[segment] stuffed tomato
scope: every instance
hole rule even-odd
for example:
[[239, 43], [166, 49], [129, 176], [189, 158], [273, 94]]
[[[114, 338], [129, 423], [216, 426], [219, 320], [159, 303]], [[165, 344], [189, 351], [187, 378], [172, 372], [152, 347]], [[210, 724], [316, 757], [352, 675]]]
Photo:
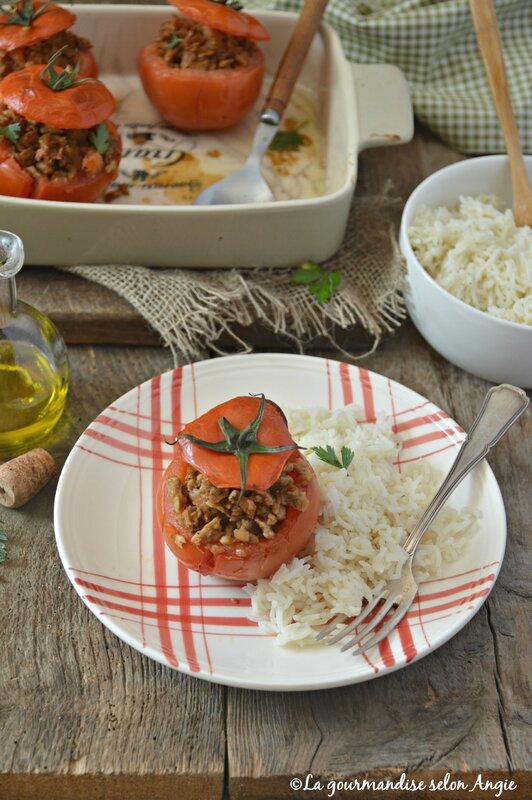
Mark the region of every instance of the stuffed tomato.
[[114, 98], [105, 86], [97, 80], [80, 78], [75, 68], [58, 69], [53, 58], [47, 65], [34, 65], [8, 75], [0, 83], [0, 194], [17, 197], [59, 201], [92, 202], [98, 199], [117, 174], [121, 151], [121, 141], [116, 127], [108, 118], [116, 108]]
[[62, 50], [57, 65], [62, 67], [79, 62], [79, 74], [86, 77], [97, 77], [97, 66], [91, 48], [91, 43], [86, 39], [78, 36], [69, 30], [77, 18], [68, 10], [53, 3], [36, 0], [20, 0], [19, 2], [0, 8], [0, 79], [14, 71], [33, 65], [47, 63], [56, 52]]
[[139, 73], [146, 94], [165, 120], [173, 126], [186, 130], [217, 130], [233, 126], [251, 110], [260, 92], [264, 74], [264, 57], [256, 42], [270, 38], [267, 29], [252, 16], [213, 0], [169, 0], [181, 14], [163, 24], [159, 38], [142, 49], [139, 56]]
[[261, 397], [237, 397], [214, 408], [185, 427], [178, 436], [176, 455], [164, 474], [157, 500], [159, 523], [167, 544], [179, 560], [198, 572], [241, 581], [252, 581], [271, 575], [305, 547], [317, 521], [319, 509], [319, 485], [310, 464], [299, 452], [289, 433], [283, 413], [276, 404]]

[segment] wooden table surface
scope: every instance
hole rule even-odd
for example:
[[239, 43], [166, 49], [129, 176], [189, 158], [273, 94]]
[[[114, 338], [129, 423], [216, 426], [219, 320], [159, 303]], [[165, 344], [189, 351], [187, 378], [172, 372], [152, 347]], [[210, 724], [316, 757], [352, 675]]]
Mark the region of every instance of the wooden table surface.
[[[424, 792], [336, 790], [335, 798], [493, 798], [497, 791], [470, 791], [477, 781], [515, 780], [518, 789], [497, 795], [522, 800], [532, 797], [529, 624], [530, 616], [530, 464], [530, 414], [501, 441], [490, 460], [506, 501], [509, 539], [507, 553], [497, 585], [477, 615], [452, 640], [418, 663], [368, 683], [324, 691], [281, 694], [228, 688], [183, 675], [148, 659], [116, 638], [83, 606], [64, 573], [55, 547], [52, 518], [55, 481], [18, 512], [0, 509], [0, 527], [8, 532], [8, 558], [0, 570], [1, 655], [0, 660], [0, 797], [4, 800], [46, 799], [149, 800], [242, 800], [332, 796], [332, 787], [310, 792], [313, 781], [399, 775], [404, 771], [427, 782], [447, 779], [447, 788]], [[140, 382], [173, 366], [169, 355], [128, 305], [107, 291], [52, 270], [27, 269], [20, 283], [20, 296], [54, 318], [70, 343], [72, 382], [67, 412], [46, 445], [62, 464], [78, 435], [107, 404]], [[429, 348], [408, 322], [362, 364], [427, 396], [468, 429], [489, 385], [446, 362]], [[461, 156], [421, 130], [410, 145], [365, 153], [361, 157], [357, 196], [380, 190], [386, 178], [392, 177], [397, 192], [404, 198], [425, 175]], [[290, 789], [290, 778], [312, 773], [308, 791]], [[284, 342], [269, 338], [256, 343], [263, 350], [281, 350]], [[346, 338], [355, 351], [360, 343], [356, 330]], [[449, 782], [460, 778], [469, 788], [455, 791]]]

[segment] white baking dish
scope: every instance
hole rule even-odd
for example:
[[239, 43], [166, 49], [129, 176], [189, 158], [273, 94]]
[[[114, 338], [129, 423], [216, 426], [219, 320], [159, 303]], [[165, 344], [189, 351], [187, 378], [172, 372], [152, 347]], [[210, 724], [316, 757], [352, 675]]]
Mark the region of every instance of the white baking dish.
[[[351, 65], [344, 57], [338, 37], [330, 27], [323, 25], [311, 48], [297, 90], [312, 101], [322, 157], [323, 185], [319, 196], [277, 201], [268, 204], [196, 207], [158, 199], [153, 205], [153, 193], [135, 190], [115, 203], [83, 204], [53, 202], [0, 197], [1, 226], [18, 234], [24, 241], [28, 264], [48, 265], [129, 263], [165, 267], [287, 266], [297, 264], [306, 259], [325, 260], [337, 250], [343, 238], [357, 175], [357, 155], [364, 148], [408, 142], [413, 132], [413, 118], [407, 85], [399, 69], [386, 65]], [[143, 94], [135, 68], [139, 48], [156, 36], [161, 24], [173, 14], [169, 7], [133, 5], [69, 5], [78, 17], [73, 31], [92, 40], [101, 78], [110, 88], [119, 103], [116, 118], [125, 139], [141, 126], [160, 125], [156, 113]], [[296, 18], [292, 13], [266, 12], [258, 15], [269, 28], [273, 38], [264, 45], [267, 76], [273, 75]], [[262, 100], [258, 99], [256, 110], [234, 129], [220, 136], [220, 150], [229, 151], [235, 143], [231, 169], [245, 158]], [[202, 137], [162, 128], [163, 134], [169, 137], [168, 151], [155, 153], [168, 161], [168, 153], [178, 147], [187, 152], [201, 152]], [[124, 142], [128, 159], [137, 158], [139, 167], [154, 161], [148, 147], [134, 149]]]

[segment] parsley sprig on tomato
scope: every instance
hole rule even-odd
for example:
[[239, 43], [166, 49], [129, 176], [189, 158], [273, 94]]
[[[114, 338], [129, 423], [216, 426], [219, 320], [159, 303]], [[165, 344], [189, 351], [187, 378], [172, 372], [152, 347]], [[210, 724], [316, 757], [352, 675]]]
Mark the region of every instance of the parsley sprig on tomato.
[[157, 502], [160, 525], [167, 544], [178, 559], [196, 571], [235, 580], [250, 581], [269, 576], [303, 549], [307, 543], [317, 520], [319, 507], [319, 490], [316, 476], [290, 435], [284, 415], [278, 406], [261, 395], [234, 398], [217, 406], [184, 427], [176, 441], [176, 453], [163, 478]]
[[260, 92], [264, 73], [264, 57], [256, 42], [271, 38], [268, 31], [256, 18], [227, 4], [213, 0], [169, 0], [180, 14], [163, 25], [159, 39], [143, 48], [139, 55], [139, 73], [147, 95], [166, 121], [175, 127], [187, 130], [214, 130], [226, 128], [235, 124], [251, 110]]
[[18, 2], [0, 7], [0, 78], [12, 72], [30, 65], [46, 63], [55, 52], [62, 49], [62, 55], [58, 66], [63, 66], [79, 58], [81, 74], [88, 77], [97, 77], [97, 66], [88, 41], [77, 36], [69, 30], [75, 22], [76, 18], [70, 11], [53, 3], [36, 0], [20, 0]]
[[31, 66], [8, 75], [0, 83], [0, 194], [36, 199], [81, 202], [92, 202], [98, 198], [116, 176], [121, 152], [121, 142], [116, 126], [108, 119], [115, 109], [115, 101], [108, 89], [97, 80], [81, 77], [78, 64], [60, 69], [57, 65], [59, 53], [47, 64]]

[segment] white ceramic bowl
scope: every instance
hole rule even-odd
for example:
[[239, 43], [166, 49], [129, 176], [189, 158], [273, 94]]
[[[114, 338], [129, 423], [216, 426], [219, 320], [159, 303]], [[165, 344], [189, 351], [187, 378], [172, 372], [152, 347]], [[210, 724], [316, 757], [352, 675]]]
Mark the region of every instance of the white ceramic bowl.
[[[455, 205], [460, 195], [495, 194], [511, 208], [511, 184], [508, 160], [504, 154], [469, 159], [448, 166], [428, 177], [414, 191], [407, 202], [403, 213], [400, 234], [400, 248], [407, 261], [408, 281], [405, 299], [411, 319], [421, 334], [433, 348], [452, 363], [473, 374], [495, 383], [509, 383], [525, 388], [532, 388], [532, 327], [500, 319], [478, 310], [462, 301], [445, 290], [425, 271], [414, 254], [408, 236], [410, 224], [421, 206], [434, 207]], [[532, 179], [532, 156], [525, 156], [527, 173]]]

